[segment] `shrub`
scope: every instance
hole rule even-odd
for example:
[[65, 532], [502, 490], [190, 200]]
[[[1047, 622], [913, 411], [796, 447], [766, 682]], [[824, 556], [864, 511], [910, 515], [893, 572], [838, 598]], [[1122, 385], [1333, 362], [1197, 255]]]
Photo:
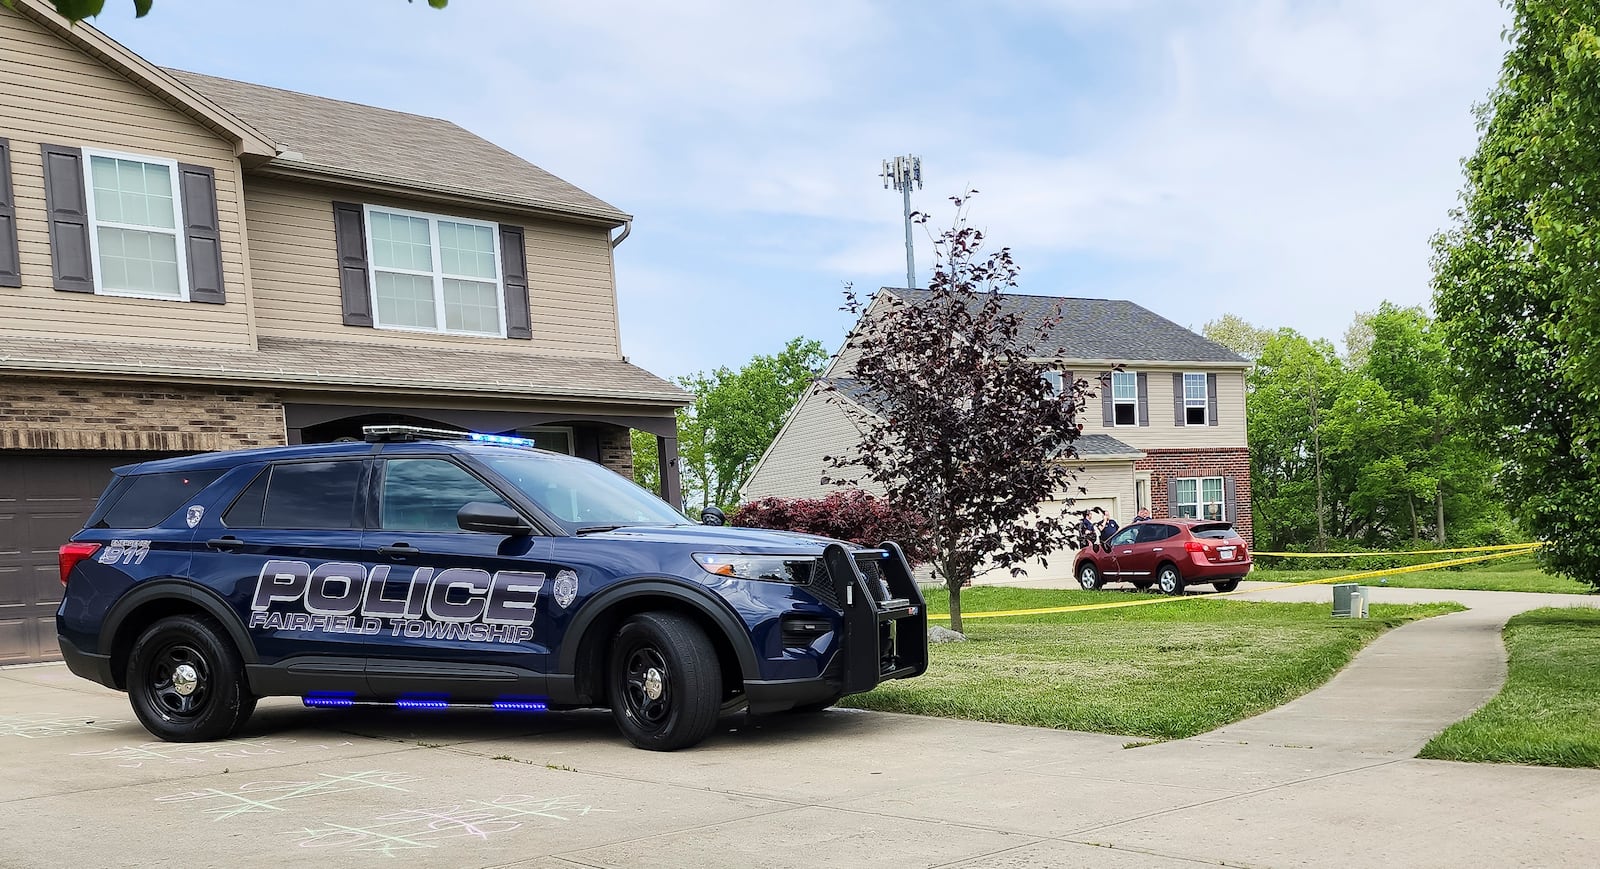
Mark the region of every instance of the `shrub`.
[[922, 518], [859, 489], [843, 489], [819, 499], [788, 499], [769, 497], [739, 505], [730, 518], [732, 525], [816, 534], [870, 547], [886, 541], [894, 541], [902, 547], [908, 560], [915, 564], [926, 562], [929, 556], [928, 533]]

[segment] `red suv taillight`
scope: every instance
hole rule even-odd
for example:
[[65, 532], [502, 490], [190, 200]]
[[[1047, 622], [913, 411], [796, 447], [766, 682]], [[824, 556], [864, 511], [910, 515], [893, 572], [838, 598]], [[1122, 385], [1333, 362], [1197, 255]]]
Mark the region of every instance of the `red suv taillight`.
[[1193, 553], [1206, 553], [1210, 551], [1210, 547], [1203, 543], [1198, 541], [1191, 540], [1185, 542], [1185, 551]]
[[59, 547], [58, 560], [60, 571], [60, 580], [63, 587], [67, 584], [70, 573], [79, 562], [93, 556], [101, 546], [97, 543], [78, 543], [70, 542]]

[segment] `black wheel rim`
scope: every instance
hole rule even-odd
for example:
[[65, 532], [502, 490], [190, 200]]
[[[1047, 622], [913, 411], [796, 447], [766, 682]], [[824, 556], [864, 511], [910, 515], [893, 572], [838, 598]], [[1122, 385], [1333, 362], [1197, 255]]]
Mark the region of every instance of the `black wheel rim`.
[[180, 642], [165, 646], [152, 659], [146, 675], [147, 692], [161, 712], [176, 717], [191, 717], [203, 710], [210, 694], [211, 673], [209, 665], [203, 655], [192, 645]]
[[629, 717], [646, 729], [657, 730], [664, 727], [672, 711], [672, 687], [668, 668], [662, 654], [654, 646], [642, 645], [635, 648], [627, 655], [623, 677], [623, 688], [625, 707]]

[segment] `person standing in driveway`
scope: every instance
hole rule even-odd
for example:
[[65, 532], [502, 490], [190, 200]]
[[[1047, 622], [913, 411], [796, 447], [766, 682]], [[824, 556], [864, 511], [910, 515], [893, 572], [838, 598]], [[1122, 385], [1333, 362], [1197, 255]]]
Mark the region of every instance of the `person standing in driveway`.
[[1151, 512], [1148, 507], [1140, 507], [1136, 513], [1136, 515], [1132, 521], [1134, 523], [1138, 523], [1152, 520]]

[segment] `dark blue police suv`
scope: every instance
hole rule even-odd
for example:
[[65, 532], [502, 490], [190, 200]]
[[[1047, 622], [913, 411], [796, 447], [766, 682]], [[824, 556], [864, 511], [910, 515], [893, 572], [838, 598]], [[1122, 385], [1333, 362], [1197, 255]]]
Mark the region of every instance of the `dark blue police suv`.
[[61, 651], [73, 673], [126, 692], [142, 725], [165, 741], [200, 741], [228, 737], [245, 723], [260, 696], [291, 695], [313, 707], [486, 708], [517, 712], [609, 705], [622, 732], [638, 747], [671, 751], [708, 737], [720, 714], [744, 707], [754, 714], [817, 710], [888, 679], [916, 677], [927, 667], [927, 614], [907, 562], [893, 542], [872, 550], [809, 535], [695, 524], [634, 483], [592, 462], [535, 449], [521, 439], [392, 426], [368, 428], [365, 442], [269, 448], [165, 459], [119, 468], [86, 525], [59, 553], [65, 593], [57, 618]]

